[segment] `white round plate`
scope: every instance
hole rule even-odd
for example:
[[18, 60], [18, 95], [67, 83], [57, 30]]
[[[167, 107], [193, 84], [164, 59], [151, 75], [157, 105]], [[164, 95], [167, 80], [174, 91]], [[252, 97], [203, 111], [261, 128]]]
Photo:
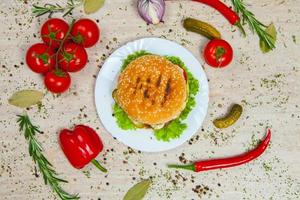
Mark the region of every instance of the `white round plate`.
[[[182, 144], [186, 141], [191, 138], [194, 133], [199, 129], [206, 115], [208, 106], [208, 95], [209, 91], [207, 78], [198, 60], [186, 49], [182, 46], [174, 42], [165, 39], [157, 38], [142, 38], [128, 43], [118, 49], [108, 57], [98, 75], [95, 88], [95, 102], [98, 114], [106, 130], [121, 142], [135, 149], [147, 152], [158, 152], [172, 149]], [[119, 128], [112, 114], [113, 113], [112, 108], [114, 101], [112, 97], [112, 91], [115, 89], [120, 70], [122, 63], [127, 56], [139, 50], [144, 50], [151, 53], [159, 55], [178, 56], [192, 73], [199, 81], [199, 91], [195, 98], [196, 100], [196, 106], [190, 113], [188, 117], [184, 122], [187, 124], [187, 128], [181, 136], [168, 142], [158, 141], [153, 134], [153, 130], [149, 129], [140, 129], [132, 131], [123, 130]]]

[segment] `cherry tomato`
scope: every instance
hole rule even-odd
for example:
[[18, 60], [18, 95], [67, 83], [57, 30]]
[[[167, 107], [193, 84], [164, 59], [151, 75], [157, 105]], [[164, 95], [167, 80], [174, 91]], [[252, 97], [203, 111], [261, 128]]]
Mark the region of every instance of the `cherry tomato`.
[[49, 71], [55, 67], [55, 55], [54, 57], [55, 52], [53, 48], [46, 45], [42, 43], [38, 43], [33, 45], [27, 50], [26, 57], [26, 62], [30, 69], [35, 72], [38, 73], [45, 73]]
[[69, 26], [64, 20], [57, 18], [53, 18], [48, 20], [43, 24], [43, 25], [41, 29], [41, 36], [43, 41], [50, 46], [55, 47], [53, 48], [58, 48], [61, 42], [66, 35], [67, 32], [69, 28]]
[[232, 61], [233, 57], [233, 50], [229, 43], [224, 40], [220, 39], [213, 39], [207, 44], [204, 50], [204, 56], [206, 63], [213, 67], [223, 67], [227, 65]]
[[71, 42], [71, 43], [65, 43], [62, 49], [58, 56], [58, 60], [60, 68], [68, 72], [76, 72], [84, 68], [87, 62], [88, 57], [85, 49], [81, 46], [77, 44]]
[[73, 41], [87, 48], [92, 46], [96, 44], [99, 39], [100, 35], [100, 31], [96, 23], [93, 21], [89, 19], [80, 19], [74, 24], [71, 30], [71, 33]]
[[54, 93], [61, 93], [66, 91], [70, 86], [71, 82], [71, 78], [69, 74], [69, 73], [63, 71], [59, 69], [55, 69], [57, 70], [53, 70], [47, 73], [44, 79], [45, 86], [46, 86], [48, 90]]

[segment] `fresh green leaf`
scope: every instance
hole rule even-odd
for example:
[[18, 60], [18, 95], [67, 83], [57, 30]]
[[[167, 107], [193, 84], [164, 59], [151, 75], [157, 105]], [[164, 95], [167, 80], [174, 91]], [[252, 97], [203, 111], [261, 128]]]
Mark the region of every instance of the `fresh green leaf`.
[[188, 116], [188, 115], [192, 110], [195, 106], [196, 104], [195, 98], [192, 96], [191, 95], [188, 99], [185, 109], [182, 111], [179, 118], [182, 120], [186, 119]]
[[[273, 23], [271, 23], [266, 29], [266, 33], [270, 36], [270, 40], [275, 44], [277, 38], [277, 34], [276, 29]], [[260, 39], [260, 48], [263, 53], [267, 53], [268, 52], [271, 50], [273, 50], [266, 44], [265, 40]]]
[[191, 72], [187, 71], [188, 80], [189, 88], [189, 99], [190, 97], [190, 96], [194, 96], [198, 93], [199, 89], [199, 81], [193, 76]]
[[39, 103], [42, 99], [44, 96], [45, 95], [41, 92], [36, 90], [22, 90], [14, 93], [8, 100], [9, 104], [22, 108], [26, 108]]
[[144, 180], [138, 183], [128, 190], [128, 191], [124, 197], [123, 200], [142, 200], [146, 194], [150, 186], [151, 182], [148, 178], [147, 180]]
[[138, 51], [130, 55], [128, 55], [128, 57], [124, 60], [122, 65], [121, 67], [121, 71], [122, 71], [126, 68], [128, 64], [132, 62], [134, 60], [142, 56], [147, 55], [148, 55], [152, 54], [143, 50], [139, 51]]
[[183, 70], [188, 70], [185, 65], [183, 61], [178, 57], [174, 56], [165, 56], [165, 58], [166, 58], [171, 62], [176, 65], [180, 66], [181, 67], [185, 69]]
[[184, 123], [183, 123], [177, 118], [166, 125], [162, 128], [154, 131], [154, 134], [157, 140], [161, 140], [167, 142], [171, 140], [169, 139], [174, 139], [179, 137], [187, 127], [188, 126]]
[[84, 12], [87, 14], [89, 14], [97, 12], [104, 4], [105, 0], [84, 0]]
[[135, 130], [136, 128], [136, 127], [133, 122], [132, 122], [128, 116], [119, 105], [115, 103], [113, 107], [113, 113], [119, 127], [124, 130]]

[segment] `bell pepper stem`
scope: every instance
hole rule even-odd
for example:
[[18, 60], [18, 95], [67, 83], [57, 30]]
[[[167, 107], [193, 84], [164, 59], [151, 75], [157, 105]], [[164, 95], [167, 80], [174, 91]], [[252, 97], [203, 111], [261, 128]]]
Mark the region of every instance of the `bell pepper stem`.
[[107, 169], [102, 166], [97, 160], [94, 159], [91, 161], [94, 165], [95, 166], [101, 171], [103, 172], [107, 172]]
[[194, 164], [189, 164], [191, 165], [168, 165], [168, 168], [183, 169], [193, 171], [195, 171], [195, 167]]

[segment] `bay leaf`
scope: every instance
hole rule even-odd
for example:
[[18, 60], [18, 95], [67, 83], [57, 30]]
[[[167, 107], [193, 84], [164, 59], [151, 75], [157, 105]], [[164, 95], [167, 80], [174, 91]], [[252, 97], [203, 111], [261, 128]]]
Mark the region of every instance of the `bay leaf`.
[[123, 200], [142, 200], [146, 194], [150, 186], [151, 182], [149, 179], [146, 179], [136, 184], [131, 188], [128, 191], [124, 197]]
[[21, 90], [16, 92], [8, 99], [9, 104], [22, 108], [26, 108], [36, 104], [40, 102], [44, 96], [45, 95], [41, 92], [36, 90]]
[[[271, 41], [275, 44], [277, 38], [277, 34], [276, 29], [273, 23], [272, 23], [266, 28], [266, 32], [271, 36]], [[260, 40], [260, 48], [263, 53], [266, 53], [270, 51], [271, 50], [266, 43], [262, 40]]]
[[84, 12], [87, 14], [89, 14], [97, 12], [104, 4], [105, 0], [85, 0], [84, 3]]

